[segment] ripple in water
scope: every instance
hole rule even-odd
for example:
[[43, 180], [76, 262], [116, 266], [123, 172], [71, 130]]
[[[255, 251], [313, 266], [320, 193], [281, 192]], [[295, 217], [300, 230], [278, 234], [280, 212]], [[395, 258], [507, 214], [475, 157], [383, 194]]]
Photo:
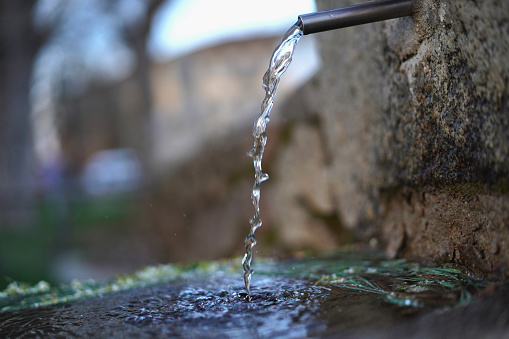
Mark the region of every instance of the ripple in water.
[[[275, 338], [334, 337], [345, 335], [353, 338], [366, 336], [388, 338], [409, 336], [396, 333], [403, 326], [413, 326], [428, 318], [415, 318], [430, 312], [440, 310], [431, 321], [432, 325], [439, 319], [449, 326], [449, 321], [444, 319], [445, 309], [455, 313], [454, 306], [467, 303], [471, 295], [486, 287], [486, 283], [472, 279], [453, 269], [422, 267], [399, 260], [388, 261], [338, 260], [325, 261], [314, 260], [291, 260], [284, 262], [262, 262], [259, 267], [260, 273], [250, 295], [246, 293], [244, 284], [238, 279], [238, 273], [229, 269], [218, 274], [200, 275], [188, 275], [183, 279], [169, 283], [108, 294], [90, 299], [65, 304], [0, 313], [0, 337], [52, 337], [150, 338], [159, 337], [211, 338], [267, 337]], [[500, 300], [500, 305], [507, 305], [507, 287], [497, 297], [484, 301], [491, 308], [494, 300]], [[431, 337], [437, 333], [430, 332], [426, 337]], [[390, 332], [379, 332], [383, 328]], [[464, 327], [456, 326], [455, 331]]]
[[256, 242], [255, 234], [256, 229], [262, 225], [259, 206], [260, 196], [260, 183], [268, 179], [268, 175], [262, 172], [261, 163], [267, 139], [265, 131], [267, 124], [270, 119], [270, 113], [281, 77], [290, 65], [295, 48], [299, 40], [303, 33], [297, 25], [293, 25], [285, 34], [279, 44], [275, 49], [271, 57], [269, 67], [263, 77], [263, 87], [266, 94], [261, 106], [261, 113], [255, 120], [253, 128], [254, 148], [247, 153], [252, 158], [255, 171], [255, 179], [251, 195], [251, 199], [255, 210], [255, 214], [249, 221], [251, 226], [250, 232], [244, 241], [245, 249], [245, 254], [242, 261], [244, 272], [244, 281], [248, 296], [250, 293], [250, 282], [253, 271], [251, 267], [252, 255], [252, 249]]
[[260, 280], [248, 302], [244, 288], [238, 281], [238, 277], [231, 276], [227, 278], [215, 279], [209, 281], [183, 282], [179, 284], [158, 286], [112, 294], [105, 297], [80, 301], [65, 305], [18, 311], [5, 314], [0, 313], [0, 337], [102, 337], [106, 338], [145, 337], [186, 337], [190, 338], [229, 337], [305, 337], [312, 325], [317, 322], [314, 318], [298, 322], [305, 315], [318, 313], [319, 301], [323, 296], [323, 287], [313, 286], [311, 282], [278, 277], [260, 276]]

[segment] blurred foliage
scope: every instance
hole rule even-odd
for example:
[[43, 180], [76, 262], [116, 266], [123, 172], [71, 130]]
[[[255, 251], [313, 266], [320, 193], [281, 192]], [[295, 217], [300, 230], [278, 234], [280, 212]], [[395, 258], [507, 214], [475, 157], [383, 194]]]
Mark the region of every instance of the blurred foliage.
[[[126, 222], [131, 215], [133, 201], [130, 197], [120, 196], [93, 199], [81, 198], [73, 203], [73, 207], [68, 210], [64, 220], [57, 220], [63, 216], [57, 216], [54, 212], [60, 208], [54, 202], [48, 199], [41, 199], [38, 204], [37, 213], [38, 217], [34, 226], [22, 225], [18, 228], [5, 230], [0, 229], [0, 289], [4, 287], [15, 279], [33, 284], [41, 279], [56, 282], [51, 274], [52, 262], [55, 257], [61, 250], [74, 246], [76, 250], [80, 250], [80, 244], [79, 239], [86, 238], [87, 234], [97, 228], [110, 229], [116, 229], [120, 222]], [[31, 232], [25, 232], [28, 227]]]

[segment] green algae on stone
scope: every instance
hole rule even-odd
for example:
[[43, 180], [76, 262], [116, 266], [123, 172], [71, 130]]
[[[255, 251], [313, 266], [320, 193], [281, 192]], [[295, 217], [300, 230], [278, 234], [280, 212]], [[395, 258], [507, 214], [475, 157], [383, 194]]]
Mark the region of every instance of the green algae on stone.
[[400, 260], [392, 260], [369, 266], [358, 266], [338, 272], [322, 276], [316, 283], [322, 285], [332, 285], [353, 290], [383, 295], [386, 302], [402, 306], [424, 307], [439, 304], [446, 306], [454, 306], [458, 304], [465, 304], [469, 302], [473, 293], [486, 286], [487, 282], [473, 279], [457, 269], [437, 267], [426, 267]]
[[[357, 293], [368, 293], [382, 301], [393, 305], [405, 307], [450, 307], [460, 304], [466, 304], [477, 291], [487, 286], [487, 282], [472, 278], [457, 269], [438, 267], [429, 267], [407, 262], [406, 260], [385, 260], [381, 255], [360, 253], [340, 253], [333, 256], [317, 257], [308, 256], [295, 259], [278, 260], [267, 258], [258, 260], [254, 266], [258, 277], [266, 276], [288, 279], [302, 279], [319, 286], [331, 286]], [[241, 268], [238, 264], [238, 260], [206, 261], [183, 265], [172, 264], [147, 267], [132, 274], [120, 276], [113, 280], [105, 282], [87, 281], [74, 281], [67, 285], [53, 287], [43, 281], [32, 287], [21, 283], [11, 283], [0, 295], [0, 312], [4, 312], [59, 304], [98, 297], [111, 293], [152, 286], [176, 283], [184, 281], [209, 281], [215, 277], [236, 276], [241, 280]], [[253, 284], [258, 284], [255, 278]]]
[[289, 277], [302, 278], [314, 280], [316, 285], [325, 286], [333, 286], [358, 292], [371, 293], [383, 298], [385, 302], [399, 306], [412, 307], [444, 306], [446, 307], [465, 304], [471, 300], [472, 295], [490, 283], [472, 278], [458, 269], [442, 267], [430, 267], [408, 262], [404, 259], [386, 260], [379, 256], [347, 258], [347, 259], [308, 258], [295, 260], [279, 261], [264, 260], [257, 269], [257, 273], [267, 275], [284, 275]]
[[211, 276], [219, 272], [230, 272], [235, 269], [231, 261], [214, 261], [208, 262], [207, 261], [184, 265], [171, 264], [146, 267], [130, 275], [123, 275], [106, 282], [99, 282], [92, 280], [80, 281], [74, 280], [69, 284], [58, 286], [52, 286], [43, 280], [33, 286], [18, 282], [12, 282], [4, 291], [0, 292], [0, 312], [12, 311], [27, 308], [32, 308], [59, 304], [101, 296], [110, 293], [185, 280], [197, 279]]
[[36, 284], [37, 285], [31, 286], [25, 283], [13, 282], [8, 285], [4, 291], [0, 292], [0, 298], [5, 297], [10, 297], [20, 295], [35, 294], [47, 292], [50, 290], [50, 284], [45, 281], [41, 281]]

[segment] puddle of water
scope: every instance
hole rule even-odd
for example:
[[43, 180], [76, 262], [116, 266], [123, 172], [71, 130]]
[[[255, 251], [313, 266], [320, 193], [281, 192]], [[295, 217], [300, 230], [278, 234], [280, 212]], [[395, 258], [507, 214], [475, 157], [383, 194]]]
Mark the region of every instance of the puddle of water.
[[0, 332], [14, 337], [28, 335], [53, 336], [51, 335], [109, 337], [139, 336], [143, 337], [158, 336], [210, 337], [217, 335], [224, 337], [265, 337], [273, 334], [279, 337], [301, 337], [306, 335], [306, 328], [311, 323], [298, 321], [305, 314], [309, 314], [315, 308], [322, 288], [303, 281], [272, 277], [262, 277], [255, 288], [253, 287], [251, 300], [247, 300], [244, 288], [237, 278], [225, 277], [208, 281], [181, 283], [144, 288], [58, 306], [52, 306], [40, 309], [32, 309], [0, 314], [0, 321], [2, 325]]
[[[0, 337], [35, 336], [148, 337], [246, 337], [301, 338], [353, 333], [357, 331], [398, 326], [435, 311], [453, 309], [458, 305], [468, 303], [477, 291], [487, 286], [486, 282], [475, 280], [455, 269], [425, 267], [399, 260], [385, 261], [373, 256], [370, 258], [306, 258], [291, 260], [257, 260], [257, 278], [251, 289], [251, 296], [247, 295], [234, 262], [212, 263], [197, 266], [160, 268], [155, 278], [145, 270], [130, 282], [136, 288], [115, 292], [103, 292], [89, 299], [37, 308], [19, 309], [11, 311], [0, 313]], [[37, 297], [59, 296], [52, 289]], [[99, 290], [108, 284], [98, 284], [94, 289]], [[5, 304], [5, 298], [0, 298], [0, 307]], [[173, 272], [171, 277], [160, 272]], [[30, 293], [22, 298], [34, 298]]]

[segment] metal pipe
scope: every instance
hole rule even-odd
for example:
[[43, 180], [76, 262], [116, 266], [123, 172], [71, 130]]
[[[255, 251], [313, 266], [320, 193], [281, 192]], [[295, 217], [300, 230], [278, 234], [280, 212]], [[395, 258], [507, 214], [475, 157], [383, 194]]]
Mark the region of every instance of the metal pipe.
[[304, 35], [369, 23], [412, 15], [414, 10], [413, 0], [385, 0], [341, 8], [300, 15], [297, 23]]

